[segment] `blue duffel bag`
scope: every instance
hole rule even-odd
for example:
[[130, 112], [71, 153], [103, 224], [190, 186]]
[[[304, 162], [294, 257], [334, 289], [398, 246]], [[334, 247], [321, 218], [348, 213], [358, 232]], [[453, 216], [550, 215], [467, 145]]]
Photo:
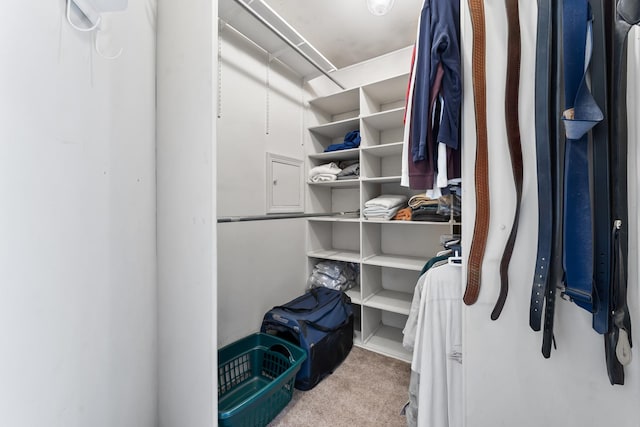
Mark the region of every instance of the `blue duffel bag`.
[[304, 349], [307, 353], [307, 358], [298, 372], [295, 382], [295, 388], [302, 390], [308, 390], [312, 388], [326, 376], [330, 374], [348, 355], [353, 345], [354, 319], [350, 298], [342, 291], [321, 287], [312, 289], [303, 295], [283, 305], [275, 307], [265, 314], [261, 328], [261, 332], [278, 336]]

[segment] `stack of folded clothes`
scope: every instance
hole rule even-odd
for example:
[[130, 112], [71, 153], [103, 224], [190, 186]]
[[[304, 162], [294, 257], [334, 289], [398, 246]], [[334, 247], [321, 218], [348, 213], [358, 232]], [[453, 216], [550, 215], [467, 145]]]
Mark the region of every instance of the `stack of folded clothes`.
[[423, 194], [418, 194], [413, 196], [409, 199], [408, 206], [414, 209], [426, 206], [434, 206], [432, 205], [438, 206], [438, 199], [432, 199]]
[[431, 199], [423, 195], [416, 195], [411, 197], [408, 203], [412, 210], [411, 215], [411, 220], [416, 221], [422, 221], [445, 222], [449, 220], [449, 216], [442, 215], [439, 211], [439, 199]]
[[309, 180], [312, 182], [326, 182], [333, 181], [337, 180], [337, 175], [342, 171], [334, 162], [326, 164], [320, 165], [313, 168], [309, 171]]
[[346, 160], [338, 163], [338, 167], [343, 170], [337, 175], [337, 180], [352, 179], [358, 179], [360, 170], [359, 164], [359, 160]]
[[366, 202], [364, 206], [363, 215], [368, 219], [379, 219], [388, 220], [394, 217], [400, 208], [404, 206], [407, 201], [407, 197], [403, 195], [382, 195]]
[[344, 140], [342, 143], [332, 144], [323, 151], [327, 152], [336, 151], [350, 149], [359, 147], [361, 139], [359, 130], [355, 130], [347, 133], [344, 138]]
[[449, 220], [449, 218], [438, 213], [438, 204], [433, 205], [422, 206], [412, 210], [412, 221], [424, 221], [441, 222], [445, 222]]

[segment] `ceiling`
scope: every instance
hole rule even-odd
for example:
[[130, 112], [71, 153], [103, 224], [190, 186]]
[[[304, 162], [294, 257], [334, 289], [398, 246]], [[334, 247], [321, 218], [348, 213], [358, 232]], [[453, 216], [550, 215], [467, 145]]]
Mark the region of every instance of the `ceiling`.
[[[302, 36], [311, 45], [336, 67], [340, 69], [411, 45], [415, 42], [417, 23], [423, 0], [396, 0], [392, 9], [385, 16], [375, 16], [368, 12], [365, 0], [262, 0]], [[247, 20], [246, 24], [242, 22], [247, 14], [238, 7], [237, 0], [226, 0], [219, 3], [220, 18], [273, 53], [282, 54], [275, 43], [268, 40], [276, 37], [256, 20]], [[255, 8], [259, 2], [254, 0], [240, 0]], [[311, 74], [302, 67], [302, 75]], [[293, 52], [290, 48], [287, 55]]]
[[339, 69], [413, 44], [415, 40], [418, 20], [423, 0], [396, 0], [392, 9], [385, 16], [375, 16], [368, 12], [365, 0], [266, 0], [264, 1], [293, 27], [331, 62]]

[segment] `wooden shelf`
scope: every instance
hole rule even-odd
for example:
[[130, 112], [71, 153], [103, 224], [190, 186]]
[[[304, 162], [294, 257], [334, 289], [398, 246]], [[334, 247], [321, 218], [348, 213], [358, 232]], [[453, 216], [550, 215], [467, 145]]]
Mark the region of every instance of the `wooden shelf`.
[[358, 118], [352, 118], [329, 123], [322, 125], [311, 127], [310, 126], [309, 131], [326, 137], [335, 138], [345, 136], [348, 132], [360, 129], [359, 128], [359, 122]]
[[390, 110], [381, 112], [361, 117], [364, 123], [378, 130], [384, 130], [403, 126], [404, 108], [397, 108]]
[[402, 152], [403, 142], [395, 142], [392, 143], [377, 145], [369, 147], [362, 147], [362, 152], [368, 155], [372, 155], [378, 157], [384, 157], [396, 155], [400, 155]]
[[350, 222], [357, 223], [361, 222], [359, 216], [350, 217], [345, 215], [346, 216], [334, 216], [336, 217], [330, 216], [325, 217], [309, 218], [308, 220], [312, 222]]
[[322, 97], [311, 100], [309, 103], [311, 107], [332, 115], [343, 114], [351, 111], [355, 111], [359, 109], [359, 92], [357, 88], [335, 94]]
[[345, 292], [350, 298], [352, 303], [355, 304], [360, 304], [362, 303], [360, 287], [358, 286], [350, 289]]
[[[373, 83], [363, 86], [363, 91], [366, 97], [369, 98], [376, 103], [379, 111], [379, 106], [399, 101], [404, 102], [409, 81], [409, 73], [403, 73], [403, 74], [378, 82]], [[365, 108], [364, 104], [361, 108]]]
[[391, 183], [398, 182], [398, 184], [401, 180], [401, 176], [389, 176], [387, 177], [365, 177], [361, 178], [362, 181], [366, 183]]
[[402, 344], [403, 336], [401, 329], [385, 325], [381, 325], [371, 336], [365, 339], [364, 346], [369, 349], [394, 358], [407, 362], [411, 362], [412, 358], [412, 353], [404, 348]]
[[390, 224], [406, 226], [434, 226], [443, 225], [449, 227], [452, 225], [461, 225], [458, 223], [447, 221], [440, 222], [432, 221], [416, 221], [394, 220], [387, 220], [365, 219], [361, 221], [364, 223], [386, 224]]
[[414, 296], [406, 293], [382, 289], [381, 290], [363, 300], [363, 305], [387, 311], [408, 315], [410, 311], [411, 303]]
[[336, 249], [321, 249], [317, 250], [312, 250], [307, 252], [308, 257], [333, 260], [340, 261], [352, 262], [356, 263], [360, 262], [360, 256], [359, 252], [355, 251], [348, 251]]
[[[438, 238], [441, 234], [453, 233], [454, 222], [401, 221], [374, 219], [368, 220], [361, 215], [321, 217], [308, 219], [308, 246], [309, 268], [318, 259], [352, 262], [360, 265], [360, 286], [346, 291], [355, 307], [354, 345], [407, 362], [411, 362], [412, 352], [404, 350], [402, 329], [410, 310], [418, 274], [440, 246]], [[332, 152], [307, 153], [308, 166], [344, 160], [359, 159], [361, 176], [356, 179], [315, 183], [308, 183], [308, 202], [317, 210], [355, 210], [362, 207], [362, 202], [382, 194], [404, 194], [408, 196], [415, 193], [400, 186], [402, 169], [400, 163], [403, 146], [402, 137], [405, 97], [409, 74], [402, 74], [380, 81], [310, 101], [311, 123], [332, 118], [332, 122], [308, 128], [311, 143], [306, 149], [320, 151], [351, 131], [359, 128], [362, 133], [362, 144], [359, 148]]]
[[378, 254], [365, 257], [361, 260], [364, 264], [395, 268], [418, 271], [421, 271], [428, 259], [420, 257], [414, 257], [394, 255], [388, 255]]
[[315, 154], [311, 154], [307, 157], [310, 159], [316, 160], [320, 163], [325, 162], [359, 159], [359, 148], [354, 148], [352, 149], [341, 150], [329, 152], [324, 152]]
[[313, 182], [309, 181], [308, 184], [312, 186], [327, 187], [339, 187], [346, 188], [350, 187], [354, 188], [359, 186], [359, 179], [349, 179], [347, 180], [339, 180], [331, 181], [317, 182]]

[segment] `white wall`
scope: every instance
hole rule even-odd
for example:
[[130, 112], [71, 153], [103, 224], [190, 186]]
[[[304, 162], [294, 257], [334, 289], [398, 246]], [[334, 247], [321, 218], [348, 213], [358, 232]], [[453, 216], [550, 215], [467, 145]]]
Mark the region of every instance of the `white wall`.
[[[410, 69], [413, 46], [409, 46], [380, 56], [336, 71], [331, 74], [339, 83], [347, 89], [368, 84], [388, 78], [403, 74], [408, 73]], [[340, 87], [324, 76], [320, 76], [307, 82], [306, 87], [311, 98], [327, 95], [341, 91]]]
[[32, 426], [156, 426], [156, 307], [154, 122], [155, 56], [154, 6], [152, 2], [130, 2], [128, 11], [104, 17], [107, 28], [99, 40], [108, 55], [124, 47], [121, 58], [111, 61], [99, 57], [92, 47], [91, 35], [71, 29], [64, 18], [64, 1], [6, 0], [0, 19], [0, 162], [0, 425], [13, 427]]
[[[276, 61], [272, 61], [268, 70], [268, 55], [231, 29], [222, 28], [220, 40], [221, 67], [218, 130], [218, 217], [265, 215], [265, 165], [267, 152], [304, 160], [307, 135], [304, 103], [309, 99], [342, 90], [324, 76], [305, 82]], [[304, 292], [307, 278], [306, 235], [306, 219], [291, 219], [250, 222], [222, 223], [218, 225], [218, 325], [218, 345], [223, 346], [259, 329], [264, 313], [273, 306], [290, 300]], [[403, 49], [373, 60], [337, 71], [333, 75], [346, 87], [352, 87], [408, 72], [411, 50]]]
[[159, 336], [158, 355], [158, 391], [159, 425], [169, 427], [180, 426], [199, 427], [217, 425], [216, 294], [216, 182], [215, 119], [216, 67], [217, 1], [199, 0], [178, 1], [160, 0], [158, 9], [157, 94], [157, 159], [158, 319]]
[[[304, 160], [303, 131], [302, 80], [275, 60], [267, 67], [268, 55], [230, 29], [226, 28], [221, 31], [221, 92], [217, 139], [218, 172], [217, 177], [218, 217], [264, 215], [266, 211], [266, 153], [269, 152], [297, 159]], [[218, 302], [218, 345], [222, 346], [259, 330], [264, 313], [275, 305], [281, 304], [303, 293], [306, 286], [305, 219], [286, 219], [252, 222], [218, 223]]]
[[[635, 355], [631, 365], [626, 368], [626, 385], [613, 387], [609, 383], [604, 360], [603, 339], [591, 329], [591, 317], [573, 304], [558, 298], [556, 307], [555, 334], [558, 347], [547, 361], [541, 354], [541, 333], [533, 332], [528, 325], [529, 303], [537, 244], [537, 201], [534, 117], [534, 80], [536, 16], [536, 2], [520, 2], [522, 42], [522, 63], [520, 99], [520, 121], [524, 161], [524, 191], [518, 236], [510, 268], [510, 291], [503, 313], [496, 322], [489, 319], [499, 291], [499, 261], [510, 230], [515, 200], [504, 123], [504, 90], [506, 55], [506, 20], [503, 0], [485, 1], [488, 52], [487, 71], [488, 112], [490, 159], [491, 219], [479, 302], [464, 309], [464, 362], [466, 427], [529, 426], [638, 426], [640, 415], [637, 403], [640, 399], [639, 358]], [[470, 242], [473, 229], [474, 197], [472, 181], [475, 152], [475, 134], [471, 76], [471, 28], [466, 5], [463, 1], [462, 47], [465, 76], [463, 147], [464, 151], [463, 174], [465, 178], [463, 241]], [[633, 224], [630, 251], [630, 273], [629, 304], [634, 325], [640, 318], [637, 285], [637, 224]], [[632, 200], [636, 200], [638, 178], [633, 176], [630, 188]], [[633, 203], [630, 218], [638, 217]], [[629, 98], [638, 100], [636, 88]], [[635, 327], [633, 340], [638, 341]], [[634, 127], [630, 135], [638, 135]], [[634, 162], [639, 153], [633, 152]]]

